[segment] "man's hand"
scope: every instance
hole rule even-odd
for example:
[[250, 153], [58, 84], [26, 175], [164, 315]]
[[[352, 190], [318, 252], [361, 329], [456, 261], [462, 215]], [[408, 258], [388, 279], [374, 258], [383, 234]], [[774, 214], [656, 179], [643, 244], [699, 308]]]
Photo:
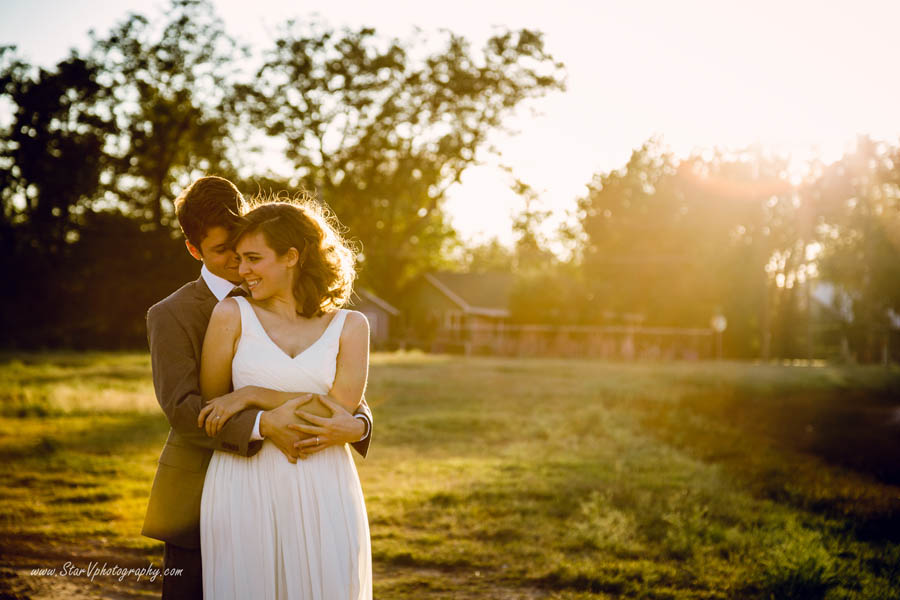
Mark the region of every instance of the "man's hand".
[[309, 401], [309, 395], [302, 395], [287, 401], [279, 407], [263, 412], [260, 418], [260, 433], [263, 437], [276, 445], [285, 455], [291, 463], [296, 463], [298, 452], [295, 445], [300, 439], [299, 435], [291, 430], [292, 426], [296, 426], [296, 418], [295, 413], [299, 406]]
[[330, 446], [356, 442], [365, 434], [366, 426], [360, 419], [356, 418], [342, 406], [326, 396], [318, 396], [319, 400], [332, 412], [331, 417], [322, 417], [303, 411], [302, 406], [297, 409], [295, 414], [312, 424], [294, 424], [288, 425], [289, 429], [314, 436], [297, 441], [293, 445], [298, 452], [299, 457], [304, 459]]

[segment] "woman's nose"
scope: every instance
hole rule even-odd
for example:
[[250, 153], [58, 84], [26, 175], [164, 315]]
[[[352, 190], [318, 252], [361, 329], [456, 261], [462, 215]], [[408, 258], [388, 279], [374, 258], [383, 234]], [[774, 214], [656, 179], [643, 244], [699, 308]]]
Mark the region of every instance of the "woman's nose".
[[249, 272], [249, 266], [247, 262], [245, 261], [239, 261], [238, 266], [238, 273], [244, 278], [245, 274]]

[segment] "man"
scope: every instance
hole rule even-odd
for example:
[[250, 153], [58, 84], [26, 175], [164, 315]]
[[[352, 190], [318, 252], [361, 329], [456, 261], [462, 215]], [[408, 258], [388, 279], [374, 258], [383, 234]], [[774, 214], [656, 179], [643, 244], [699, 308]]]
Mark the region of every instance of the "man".
[[[365, 457], [371, 437], [372, 414], [365, 400], [354, 416], [327, 398], [321, 399], [334, 411], [330, 419], [304, 413], [302, 404], [312, 396], [254, 388], [232, 391], [233, 395], [277, 397], [284, 404], [271, 411], [248, 409], [233, 415], [212, 438], [197, 423], [203, 403], [199, 385], [200, 353], [210, 315], [217, 302], [229, 295], [245, 294], [238, 271], [238, 257], [228, 245], [229, 236], [247, 207], [242, 195], [230, 181], [217, 177], [203, 177], [189, 186], [175, 202], [176, 212], [190, 254], [202, 263], [201, 275], [149, 309], [147, 323], [155, 392], [171, 426], [154, 481], [142, 534], [165, 542], [164, 568], [182, 570], [182, 575], [163, 577], [163, 599], [202, 598], [200, 538], [200, 502], [206, 470], [214, 450], [227, 451], [250, 457], [260, 450], [264, 438], [275, 444], [293, 462], [335, 444], [350, 443]], [[301, 441], [299, 431], [315, 436]], [[304, 424], [298, 416], [313, 424]]]

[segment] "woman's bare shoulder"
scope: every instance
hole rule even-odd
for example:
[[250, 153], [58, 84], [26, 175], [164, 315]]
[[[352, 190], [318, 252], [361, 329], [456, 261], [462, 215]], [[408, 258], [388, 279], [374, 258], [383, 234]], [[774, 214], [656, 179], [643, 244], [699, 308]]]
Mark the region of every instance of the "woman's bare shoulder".
[[368, 318], [362, 313], [358, 311], [347, 309], [343, 309], [346, 314], [345, 320], [341, 337], [350, 336], [360, 336], [358, 335], [368, 336], [369, 328]]
[[240, 321], [240, 308], [236, 299], [232, 297], [228, 297], [218, 302], [213, 310], [210, 320], [216, 319], [221, 322], [230, 322], [235, 320]]
[[368, 320], [364, 313], [355, 310], [347, 309], [342, 309], [346, 314], [346, 321], [347, 325], [359, 327], [363, 326], [368, 327]]

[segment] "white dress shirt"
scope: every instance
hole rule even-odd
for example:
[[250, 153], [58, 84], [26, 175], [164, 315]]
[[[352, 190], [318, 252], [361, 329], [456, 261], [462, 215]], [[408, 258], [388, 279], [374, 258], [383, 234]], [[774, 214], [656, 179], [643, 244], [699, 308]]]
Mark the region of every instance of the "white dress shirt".
[[[236, 288], [241, 286], [236, 286], [229, 281], [212, 273], [204, 264], [201, 269], [201, 277], [218, 301], [222, 300], [226, 297]], [[250, 441], [259, 441], [264, 439], [260, 432], [260, 422], [262, 411], [258, 411], [250, 439]], [[370, 425], [369, 420], [363, 415], [353, 415], [358, 419], [362, 420], [365, 426], [364, 434], [359, 441], [363, 440], [369, 435]]]

